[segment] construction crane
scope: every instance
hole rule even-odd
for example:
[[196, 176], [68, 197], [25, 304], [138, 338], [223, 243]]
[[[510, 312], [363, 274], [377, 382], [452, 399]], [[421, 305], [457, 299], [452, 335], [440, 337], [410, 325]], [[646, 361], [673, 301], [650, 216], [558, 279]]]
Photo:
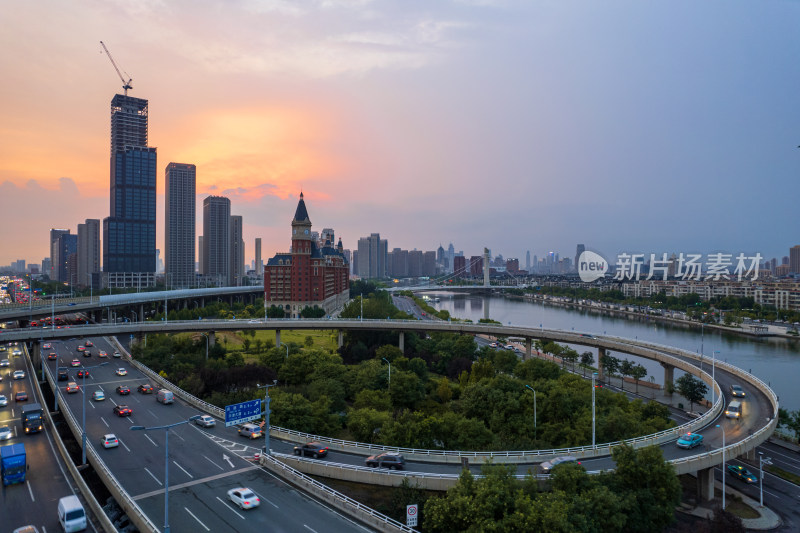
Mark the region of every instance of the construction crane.
[[[131, 84], [133, 78], [129, 78], [126, 82], [125, 78], [121, 72], [103, 41], [100, 41], [101, 46], [110, 60], [118, 75], [123, 83], [123, 88], [125, 96], [127, 96], [127, 90], [133, 88]], [[127, 71], [124, 76], [128, 76]]]

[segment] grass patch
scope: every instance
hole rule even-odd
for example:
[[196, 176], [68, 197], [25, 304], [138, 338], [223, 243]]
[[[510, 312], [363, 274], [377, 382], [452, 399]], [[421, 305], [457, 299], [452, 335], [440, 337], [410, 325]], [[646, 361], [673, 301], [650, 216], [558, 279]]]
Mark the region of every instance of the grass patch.
[[768, 465], [770, 466], [766, 466], [766, 470], [771, 473], [783, 479], [791, 482], [795, 484], [800, 485], [800, 476], [782, 469], [773, 465]]
[[752, 519], [757, 518], [761, 515], [757, 510], [744, 503], [738, 499], [731, 498], [727, 503], [726, 510], [727, 511], [743, 519]]

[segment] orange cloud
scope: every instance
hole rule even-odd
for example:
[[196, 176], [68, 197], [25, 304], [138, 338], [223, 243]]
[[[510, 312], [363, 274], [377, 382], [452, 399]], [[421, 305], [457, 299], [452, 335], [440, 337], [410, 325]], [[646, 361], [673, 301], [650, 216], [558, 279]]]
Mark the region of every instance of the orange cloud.
[[303, 109], [280, 107], [256, 107], [258, 108], [216, 109], [200, 113], [183, 120], [160, 135], [167, 142], [159, 144], [160, 168], [170, 161], [195, 164], [197, 168], [197, 194], [223, 194], [227, 191], [246, 201], [254, 201], [268, 194], [283, 198], [296, 194], [304, 183], [311, 183], [316, 177], [341, 170], [344, 165], [328, 147], [334, 134], [333, 120], [325, 114]]

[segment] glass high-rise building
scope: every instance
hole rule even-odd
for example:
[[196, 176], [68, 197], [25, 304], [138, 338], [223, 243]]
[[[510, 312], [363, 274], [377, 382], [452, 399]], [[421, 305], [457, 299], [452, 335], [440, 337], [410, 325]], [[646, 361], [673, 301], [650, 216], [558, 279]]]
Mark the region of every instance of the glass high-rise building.
[[156, 148], [148, 147], [148, 100], [116, 94], [111, 103], [110, 208], [110, 216], [103, 220], [103, 269], [107, 284], [114, 286], [145, 286], [154, 284], [156, 268]]
[[231, 204], [229, 198], [218, 196], [208, 196], [203, 203], [203, 239], [202, 252], [204, 256], [204, 274], [210, 283], [220, 286], [224, 286], [229, 282], [231, 258], [230, 243]]
[[185, 288], [195, 286], [195, 257], [196, 169], [195, 165], [170, 162], [165, 169], [165, 280], [168, 288]]

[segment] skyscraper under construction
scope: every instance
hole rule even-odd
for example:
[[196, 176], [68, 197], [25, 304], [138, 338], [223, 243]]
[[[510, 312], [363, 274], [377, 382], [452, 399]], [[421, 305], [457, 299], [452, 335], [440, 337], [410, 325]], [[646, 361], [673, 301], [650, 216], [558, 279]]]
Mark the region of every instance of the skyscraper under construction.
[[103, 220], [103, 278], [106, 285], [113, 287], [141, 287], [154, 285], [156, 268], [156, 148], [147, 146], [148, 138], [148, 100], [116, 93], [111, 102], [110, 204], [110, 216]]

